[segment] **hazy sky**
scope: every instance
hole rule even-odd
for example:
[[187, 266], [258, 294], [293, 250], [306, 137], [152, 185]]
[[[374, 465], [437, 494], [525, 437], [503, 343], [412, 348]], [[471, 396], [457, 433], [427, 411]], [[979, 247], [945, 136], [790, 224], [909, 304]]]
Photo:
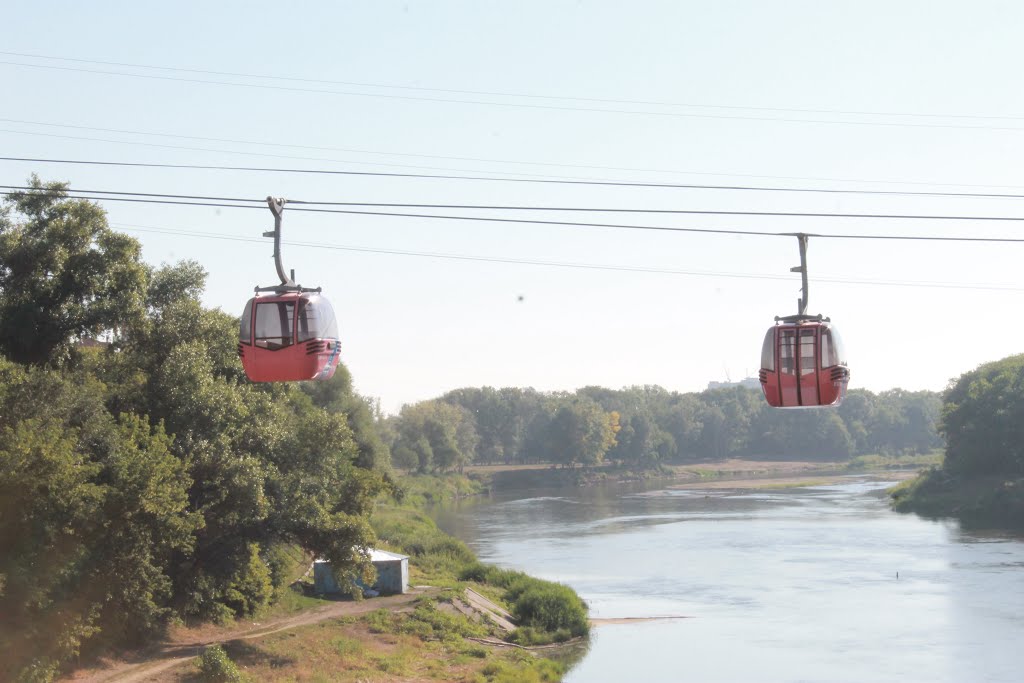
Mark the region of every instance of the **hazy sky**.
[[[886, 195], [608, 187], [478, 181], [77, 166], [0, 161], [4, 185], [20, 185], [31, 172], [84, 189], [316, 201], [1024, 217], [1023, 200], [898, 194], [904, 192], [1024, 194], [1024, 91], [1019, 87], [1024, 6], [1014, 2], [544, 2], [208, 3], [17, 3], [5, 8], [1, 59], [0, 144], [1, 156], [639, 182], [892, 191]], [[321, 285], [339, 313], [344, 357], [361, 392], [381, 398], [387, 410], [461, 386], [531, 386], [545, 390], [652, 383], [687, 392], [757, 372], [762, 337], [775, 315], [795, 313], [798, 284], [796, 239], [296, 212], [285, 209], [285, 239], [316, 246], [285, 246], [285, 263], [306, 286]], [[1024, 245], [811, 239], [811, 312], [829, 315], [845, 336], [854, 387], [936, 389], [979, 363], [1021, 351]], [[210, 272], [205, 302], [237, 314], [256, 285], [275, 283], [270, 242], [230, 241], [200, 234], [256, 238], [273, 225], [270, 211], [106, 202], [110, 222], [140, 239], [151, 264], [195, 258]], [[538, 212], [488, 212], [512, 218], [784, 232], [1024, 237], [1019, 222]], [[328, 246], [675, 271], [655, 273], [475, 261], [333, 249]], [[411, 214], [482, 215], [471, 211], [398, 209]]]

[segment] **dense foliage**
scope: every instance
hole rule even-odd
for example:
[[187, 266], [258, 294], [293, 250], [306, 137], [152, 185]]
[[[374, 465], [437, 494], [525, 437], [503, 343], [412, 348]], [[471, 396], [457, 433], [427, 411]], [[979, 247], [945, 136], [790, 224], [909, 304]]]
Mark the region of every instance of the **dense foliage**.
[[655, 385], [615, 390], [589, 386], [574, 393], [542, 393], [531, 389], [483, 387], [454, 390], [440, 398], [406, 406], [388, 422], [395, 466], [420, 472], [447, 471], [469, 464], [508, 464], [551, 463], [565, 466], [594, 465], [607, 461], [638, 469], [654, 468], [660, 464], [735, 457], [840, 460], [856, 455], [925, 453], [940, 447], [943, 441], [935, 429], [941, 403], [938, 393], [895, 390], [878, 393], [853, 389], [839, 409], [785, 411], [768, 408], [759, 391], [738, 387], [710, 390], [695, 394], [673, 393]]
[[1024, 477], [1024, 355], [1017, 355], [984, 365], [963, 375], [946, 393], [942, 416], [941, 429], [948, 441], [944, 467], [951, 472], [966, 475], [989, 474]]
[[342, 578], [369, 567], [360, 550], [375, 538], [367, 520], [375, 496], [387, 487], [387, 448], [374, 433], [371, 406], [353, 394], [347, 372], [309, 391], [294, 385], [255, 385], [246, 381], [236, 354], [237, 319], [199, 303], [206, 273], [194, 262], [152, 269], [141, 262], [138, 242], [109, 230], [104, 213], [88, 201], [68, 200], [60, 184], [43, 185], [33, 178], [34, 190], [8, 196], [0, 223], [0, 680], [50, 680], [62, 665], [85, 651], [140, 642], [173, 618], [223, 619], [252, 613], [272, 601], [276, 588], [291, 578], [282, 570], [281, 547], [297, 546], [328, 559]]
[[971, 524], [1024, 528], [1024, 355], [1017, 355], [983, 365], [963, 375], [945, 393], [940, 429], [948, 441], [943, 466], [929, 472], [893, 493], [897, 509], [916, 511], [935, 516], [954, 515]]

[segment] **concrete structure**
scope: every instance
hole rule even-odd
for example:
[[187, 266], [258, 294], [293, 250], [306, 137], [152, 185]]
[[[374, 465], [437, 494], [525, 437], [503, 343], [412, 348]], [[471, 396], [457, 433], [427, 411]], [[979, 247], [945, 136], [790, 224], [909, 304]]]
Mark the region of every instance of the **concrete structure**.
[[[409, 577], [408, 556], [375, 549], [369, 549], [368, 553], [377, 575], [375, 583], [368, 587], [382, 594], [398, 594], [405, 593], [409, 584]], [[314, 564], [314, 583], [316, 592], [328, 594], [340, 592], [340, 588], [334, 578], [328, 560], [316, 560]], [[363, 582], [357, 582], [360, 586]]]

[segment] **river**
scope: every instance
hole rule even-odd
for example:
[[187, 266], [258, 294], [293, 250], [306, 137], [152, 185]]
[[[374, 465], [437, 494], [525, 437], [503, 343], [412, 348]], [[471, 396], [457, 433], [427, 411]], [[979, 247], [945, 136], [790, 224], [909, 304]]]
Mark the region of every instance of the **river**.
[[890, 483], [850, 476], [833, 485], [791, 489], [679, 489], [662, 486], [616, 486], [511, 494], [438, 512], [441, 527], [466, 541], [483, 560], [570, 585], [587, 601], [595, 618], [683, 616], [689, 618], [599, 625], [595, 629], [589, 651], [564, 679], [570, 683], [777, 681], [1019, 682], [1024, 674], [1024, 549], [1020, 537], [963, 532], [954, 522], [937, 522], [889, 511], [883, 492]]

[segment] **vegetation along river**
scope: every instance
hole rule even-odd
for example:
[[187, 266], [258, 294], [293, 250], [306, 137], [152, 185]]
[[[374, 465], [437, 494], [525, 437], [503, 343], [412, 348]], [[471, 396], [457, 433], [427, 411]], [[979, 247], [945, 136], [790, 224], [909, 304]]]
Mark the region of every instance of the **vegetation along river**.
[[593, 618], [684, 616], [691, 618], [602, 624], [595, 629], [590, 650], [564, 679], [571, 682], [630, 681], [994, 681], [1019, 682], [1024, 624], [1024, 541], [1018, 537], [962, 531], [955, 523], [890, 512], [883, 490], [892, 483], [851, 476], [837, 484], [794, 489], [694, 489], [623, 486], [510, 494], [436, 513], [441, 527], [467, 541], [484, 560], [573, 586], [589, 604]]

